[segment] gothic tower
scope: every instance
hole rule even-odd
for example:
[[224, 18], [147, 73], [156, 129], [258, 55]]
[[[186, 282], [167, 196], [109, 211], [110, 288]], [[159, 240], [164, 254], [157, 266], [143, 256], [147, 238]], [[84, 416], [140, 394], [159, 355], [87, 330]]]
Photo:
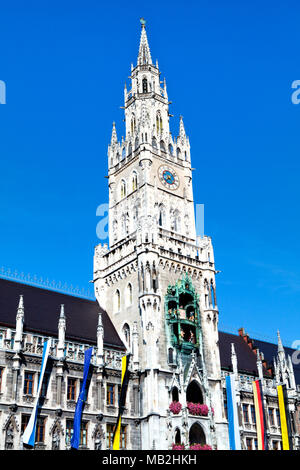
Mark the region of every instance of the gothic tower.
[[94, 263], [94, 280], [96, 299], [108, 313], [132, 356], [132, 365], [140, 374], [139, 412], [142, 449], [168, 448], [175, 439], [174, 431], [183, 443], [192, 440], [190, 428], [194, 424], [187, 411], [178, 415], [169, 412], [170, 401], [180, 401], [184, 407], [189, 400], [207, 405], [209, 412], [201, 424], [202, 441], [219, 448], [225, 447], [226, 426], [222, 409], [221, 376], [218, 342], [218, 309], [216, 300], [214, 255], [210, 237], [196, 237], [190, 147], [181, 117], [179, 124], [179, 134], [177, 138], [171, 136], [169, 124], [169, 104], [166, 81], [161, 81], [158, 63], [153, 64], [145, 27], [145, 21], [141, 20], [142, 25], [137, 64], [131, 67], [131, 88], [124, 90], [125, 136], [119, 141], [114, 123], [108, 153], [109, 210], [109, 246], [100, 244], [95, 248]]

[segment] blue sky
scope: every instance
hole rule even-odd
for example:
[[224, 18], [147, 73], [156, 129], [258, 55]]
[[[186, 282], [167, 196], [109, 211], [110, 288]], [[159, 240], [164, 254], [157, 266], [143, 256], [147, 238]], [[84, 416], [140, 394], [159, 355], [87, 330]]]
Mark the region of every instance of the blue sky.
[[7, 85], [7, 105], [0, 105], [0, 265], [85, 288], [92, 277], [93, 248], [96, 243], [97, 205], [107, 201], [107, 145], [110, 140], [112, 121], [116, 121], [119, 138], [123, 132], [123, 87], [137, 56], [140, 31], [139, 18], [144, 15], [153, 59], [158, 59], [161, 72], [166, 78], [171, 107], [173, 133], [177, 135], [180, 113], [184, 118], [185, 127], [191, 143], [195, 202], [205, 204], [205, 232], [213, 238], [217, 269], [222, 271], [217, 277], [217, 293], [220, 312], [220, 328], [234, 332], [242, 325], [251, 335], [274, 341], [278, 327], [286, 345], [300, 338], [299, 323], [300, 271], [299, 238], [299, 146], [300, 106], [291, 103], [291, 83], [300, 77], [299, 47], [300, 39], [299, 20], [300, 6], [297, 2], [245, 1], [149, 2], [141, 7], [141, 2], [57, 1], [12, 1], [1, 4], [0, 42], [1, 46], [0, 77]]

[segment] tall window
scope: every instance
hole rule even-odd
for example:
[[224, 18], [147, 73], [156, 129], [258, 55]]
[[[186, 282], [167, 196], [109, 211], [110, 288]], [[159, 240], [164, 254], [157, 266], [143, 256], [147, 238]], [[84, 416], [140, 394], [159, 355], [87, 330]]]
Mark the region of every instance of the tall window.
[[126, 195], [126, 184], [125, 180], [122, 180], [121, 183], [121, 189], [120, 194], [121, 192], [121, 198], [124, 198]]
[[117, 289], [114, 295], [114, 310], [115, 312], [119, 312], [120, 310], [120, 291]]
[[125, 341], [127, 346], [128, 346], [129, 349], [130, 347], [130, 328], [128, 324], [126, 323], [125, 323], [122, 329], [123, 334], [124, 338]]
[[126, 449], [127, 445], [127, 426], [121, 426], [120, 444], [120, 448], [122, 449]]
[[247, 450], [252, 450], [252, 439], [250, 438], [246, 438], [246, 446]]
[[132, 305], [133, 296], [132, 289], [132, 285], [129, 283], [127, 286], [126, 298], [127, 304], [128, 306]]
[[172, 156], [173, 154], [173, 146], [170, 144], [169, 143], [168, 150], [169, 148], [169, 152]]
[[85, 446], [87, 446], [87, 439], [88, 423], [84, 421], [81, 421], [80, 434], [80, 445]]
[[157, 142], [155, 137], [153, 137], [152, 140], [152, 145], [154, 149], [157, 149]]
[[23, 391], [25, 395], [33, 395], [34, 381], [34, 373], [30, 372], [25, 372], [24, 381], [24, 389]]
[[0, 393], [2, 389], [3, 372], [5, 370], [2, 368], [0, 368]]
[[41, 397], [46, 397], [48, 386], [48, 385], [50, 378], [50, 374], [49, 372], [45, 372], [42, 384], [41, 393]]
[[71, 440], [73, 435], [73, 420], [68, 419], [66, 422], [66, 430], [65, 443], [68, 448], [71, 444]]
[[106, 429], [106, 435], [107, 443], [106, 441], [107, 447], [107, 449], [112, 449], [113, 441], [114, 425], [111, 424], [107, 424]]
[[161, 151], [166, 152], [165, 144], [163, 140], [161, 140], [160, 143], [160, 147]]
[[23, 434], [26, 428], [29, 421], [30, 417], [29, 415], [22, 415], [21, 420], [21, 433]]
[[67, 400], [76, 400], [76, 391], [77, 379], [69, 377], [68, 379], [67, 386]]
[[132, 177], [132, 191], [135, 191], [137, 188], [137, 174], [134, 170]]
[[131, 121], [131, 133], [135, 133], [134, 132], [136, 128], [136, 120], [134, 115], [133, 114]]
[[[276, 414], [277, 426], [279, 427], [281, 426], [280, 419], [280, 413], [278, 408], [276, 408]], [[300, 414], [299, 415], [300, 417]]]
[[163, 131], [163, 124], [161, 116], [159, 112], [158, 112], [156, 117], [156, 121], [157, 133], [159, 133]]
[[270, 408], [268, 409], [269, 417], [270, 425], [273, 426], [275, 425], [274, 414], [274, 408]]
[[254, 405], [251, 405], [251, 415], [252, 423], [255, 424], [256, 424], [256, 420], [255, 409]]
[[114, 405], [115, 403], [115, 388], [114, 384], [107, 384], [107, 405]]
[[37, 420], [36, 430], [36, 434], [35, 438], [36, 442], [40, 442], [40, 443], [44, 442], [45, 438], [45, 430], [46, 418], [44, 417], [38, 417]]
[[249, 423], [249, 421], [248, 404], [244, 404], [242, 405], [243, 411], [243, 415], [244, 421], [245, 423]]
[[143, 93], [148, 93], [148, 85], [146, 77], [145, 79], [144, 77], [142, 81]]

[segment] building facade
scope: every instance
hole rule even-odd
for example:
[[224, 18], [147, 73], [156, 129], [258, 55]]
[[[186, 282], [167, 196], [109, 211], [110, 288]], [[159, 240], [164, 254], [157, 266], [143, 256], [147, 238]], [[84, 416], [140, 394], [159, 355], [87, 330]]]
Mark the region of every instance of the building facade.
[[13, 449], [22, 448], [22, 434], [27, 424], [36, 394], [43, 342], [50, 337], [52, 346], [40, 402], [35, 448], [69, 449], [73, 426], [74, 412], [83, 374], [84, 351], [90, 346], [94, 348], [81, 429], [81, 448], [98, 449], [111, 449], [113, 431], [117, 416], [121, 377], [121, 356], [130, 352], [130, 378], [121, 431], [121, 449], [172, 449], [175, 445], [187, 448], [196, 444], [220, 450], [230, 448], [226, 407], [225, 378], [228, 373], [235, 374], [242, 443], [244, 449], [256, 449], [256, 427], [253, 404], [252, 381], [257, 376], [263, 381], [268, 422], [269, 443], [272, 448], [281, 448], [281, 438], [276, 385], [283, 383], [287, 385], [295, 448], [299, 448], [299, 391], [300, 377], [279, 337], [278, 347], [266, 343], [258, 345], [241, 330], [238, 336], [218, 331], [219, 310], [217, 305], [213, 246], [210, 238], [196, 236], [190, 144], [181, 117], [178, 137], [171, 136], [169, 124], [169, 102], [165, 80], [161, 82], [158, 64], [153, 62], [143, 21], [137, 63], [131, 70], [131, 89], [124, 89], [125, 139], [118, 141], [115, 124], [108, 150], [109, 218], [109, 243], [96, 246], [94, 256], [94, 282], [96, 302], [0, 278], [0, 448]]

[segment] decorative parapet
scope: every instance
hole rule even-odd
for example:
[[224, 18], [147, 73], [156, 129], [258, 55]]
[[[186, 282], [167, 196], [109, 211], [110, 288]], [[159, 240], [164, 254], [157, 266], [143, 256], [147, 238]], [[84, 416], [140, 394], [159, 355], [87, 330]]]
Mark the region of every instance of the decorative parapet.
[[[50, 338], [48, 337], [24, 332], [23, 336], [22, 349], [24, 354], [42, 356], [44, 342]], [[84, 364], [84, 352], [93, 345], [67, 341], [65, 343], [65, 360]], [[0, 328], [0, 350], [15, 353], [14, 342], [15, 330], [4, 328]], [[122, 353], [119, 351], [111, 349], [104, 349], [104, 362], [106, 367], [116, 369], [121, 369], [121, 361]], [[57, 353], [58, 339], [51, 337], [51, 346], [50, 353], [51, 357], [58, 360]], [[97, 365], [96, 361], [97, 353], [97, 347], [93, 346], [93, 353], [91, 361], [92, 365]]]

